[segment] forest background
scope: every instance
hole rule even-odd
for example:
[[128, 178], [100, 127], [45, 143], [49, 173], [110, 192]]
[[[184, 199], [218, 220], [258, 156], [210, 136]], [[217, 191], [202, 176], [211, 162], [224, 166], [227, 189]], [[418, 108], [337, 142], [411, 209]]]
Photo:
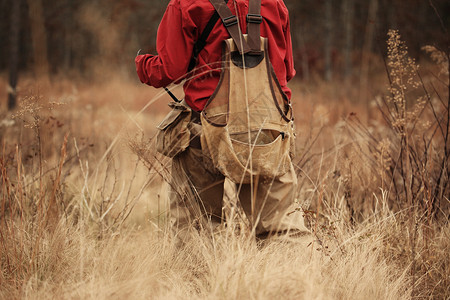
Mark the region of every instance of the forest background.
[[[0, 49], [0, 70], [18, 70], [22, 72], [33, 72], [43, 76], [61, 76], [77, 73], [86, 80], [107, 80], [105, 72], [96, 73], [95, 70], [110, 70], [110, 75], [120, 73], [134, 76], [134, 68], [131, 62], [138, 49], [148, 53], [155, 53], [156, 29], [169, 1], [108, 0], [82, 1], [66, 0], [52, 1], [44, 0], [30, 1], [20, 0], [16, 1], [2, 0], [0, 4], [0, 38], [2, 42]], [[302, 1], [288, 0], [284, 2], [290, 11], [294, 57], [298, 74], [297, 78], [306, 80], [318, 76], [327, 80], [349, 78], [365, 82], [379, 61], [374, 62], [374, 56], [380, 57], [386, 53], [385, 41], [388, 29], [397, 29], [408, 44], [410, 53], [415, 58], [424, 57], [420, 47], [427, 45], [434, 45], [442, 49], [448, 41], [448, 32], [442, 31], [442, 26], [448, 29], [450, 21], [450, 4], [444, 0], [429, 1], [425, 0], [370, 0], [366, 1], [350, 0], [323, 0], [319, 1], [307, 0]]]

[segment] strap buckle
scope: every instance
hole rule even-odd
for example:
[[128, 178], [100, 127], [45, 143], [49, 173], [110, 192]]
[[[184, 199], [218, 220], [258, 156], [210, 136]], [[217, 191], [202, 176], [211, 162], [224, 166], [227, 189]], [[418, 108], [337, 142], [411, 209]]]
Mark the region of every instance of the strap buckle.
[[236, 16], [233, 15], [229, 17], [223, 19], [223, 23], [225, 27], [228, 27], [238, 24], [238, 21]]
[[261, 15], [256, 14], [252, 14], [248, 13], [246, 17], [247, 23], [250, 23], [261, 24], [263, 19]]

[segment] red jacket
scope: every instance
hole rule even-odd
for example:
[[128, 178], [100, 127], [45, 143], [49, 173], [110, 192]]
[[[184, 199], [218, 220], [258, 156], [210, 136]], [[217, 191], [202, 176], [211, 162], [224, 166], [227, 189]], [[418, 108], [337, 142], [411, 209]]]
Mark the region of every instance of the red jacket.
[[[135, 59], [138, 76], [142, 82], [157, 88], [166, 86], [173, 82], [181, 81], [186, 74], [193, 51], [193, 47], [214, 12], [212, 4], [207, 0], [171, 0], [168, 6], [158, 29], [157, 40], [157, 47], [158, 55], [138, 55]], [[288, 11], [283, 0], [262, 0], [261, 13], [263, 20], [261, 27], [261, 35], [268, 38], [269, 50], [269, 56], [282, 88], [290, 99], [291, 91], [286, 85], [288, 81], [296, 74], [293, 65], [292, 49]], [[194, 74], [184, 85], [185, 99], [188, 105], [196, 111], [201, 111], [218, 84], [220, 73], [220, 63], [216, 63], [221, 60], [223, 40], [229, 38], [229, 34], [219, 19], [208, 37], [206, 47], [200, 52]], [[228, 0], [228, 6], [234, 14], [238, 16], [242, 31], [246, 33], [246, 16], [248, 12], [248, 0]]]

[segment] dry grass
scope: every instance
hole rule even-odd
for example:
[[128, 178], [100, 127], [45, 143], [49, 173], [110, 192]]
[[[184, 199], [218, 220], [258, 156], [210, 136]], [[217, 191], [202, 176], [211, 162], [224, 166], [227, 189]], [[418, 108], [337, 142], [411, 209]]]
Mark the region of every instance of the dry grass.
[[[325, 299], [367, 299], [372, 297], [386, 299], [409, 299], [410, 282], [407, 271], [391, 263], [385, 256], [383, 235], [379, 231], [392, 226], [393, 218], [371, 224], [372, 229], [363, 228], [339, 237], [341, 246], [331, 253], [331, 260], [321, 252], [301, 244], [288, 244], [281, 242], [271, 242], [261, 249], [252, 240], [223, 233], [216, 235], [214, 241], [208, 233], [193, 234], [192, 241], [182, 248], [177, 247], [170, 237], [161, 235], [152, 230], [140, 230], [124, 229], [99, 240], [96, 234], [83, 225], [74, 226], [60, 222], [53, 232], [41, 237], [39, 262], [35, 269], [21, 272], [22, 278], [3, 278], [4, 288], [1, 295], [5, 298], [17, 297], [36, 298], [92, 298], [97, 299], [120, 298], [200, 298], [239, 299], [246, 298]], [[32, 247], [33, 241], [23, 236], [16, 236], [18, 240], [8, 240], [5, 246], [12, 250], [22, 241], [24, 248]], [[30, 259], [29, 253], [23, 253], [22, 262]], [[16, 257], [12, 253], [7, 257]]]
[[[221, 232], [193, 231], [188, 242], [181, 246], [175, 237], [165, 231], [167, 205], [166, 192], [167, 160], [154, 153], [148, 140], [165, 111], [164, 106], [169, 97], [123, 79], [114, 79], [107, 84], [76, 84], [65, 81], [56, 82], [50, 87], [39, 87], [35, 81], [21, 81], [21, 105], [14, 118], [4, 111], [0, 123], [1, 152], [0, 159], [1, 182], [0, 225], [0, 298], [67, 298], [122, 299], [126, 298], [265, 299], [279, 298], [288, 299], [445, 299], [450, 297], [450, 225], [448, 221], [448, 176], [436, 183], [438, 166], [445, 158], [448, 140], [444, 136], [428, 135], [430, 127], [445, 133], [445, 101], [448, 93], [435, 82], [434, 89], [422, 98], [414, 91], [406, 98], [387, 98], [383, 112], [387, 114], [399, 104], [404, 112], [387, 123], [377, 109], [358, 104], [354, 100], [359, 93], [349, 87], [347, 92], [342, 92], [338, 85], [319, 83], [305, 84], [294, 83], [298, 132], [296, 165], [300, 183], [299, 196], [314, 237], [314, 242], [273, 240], [261, 245], [244, 234], [237, 235], [226, 229]], [[407, 123], [418, 118], [417, 106], [424, 111], [419, 115], [432, 126], [408, 127]], [[437, 187], [440, 193], [431, 203], [425, 192]], [[430, 146], [425, 154], [418, 135]], [[433, 77], [423, 77], [424, 87], [429, 87]], [[3, 78], [0, 82], [0, 93], [7, 88]], [[408, 152], [398, 152], [409, 144]], [[414, 185], [405, 186], [414, 177]]]

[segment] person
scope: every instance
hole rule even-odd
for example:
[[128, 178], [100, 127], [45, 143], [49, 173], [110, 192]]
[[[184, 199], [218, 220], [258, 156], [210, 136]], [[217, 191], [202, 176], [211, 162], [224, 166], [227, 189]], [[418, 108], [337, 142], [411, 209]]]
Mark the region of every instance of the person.
[[[199, 116], [218, 85], [222, 69], [223, 40], [229, 39], [230, 35], [223, 23], [219, 21], [213, 25], [199, 53], [194, 53], [202, 34], [215, 13], [215, 9], [209, 0], [171, 0], [159, 26], [157, 36], [157, 55], [147, 54], [137, 55], [135, 59], [137, 73], [141, 82], [157, 88], [184, 81], [184, 103], [191, 112], [188, 127], [192, 134], [191, 141], [188, 147], [173, 157], [172, 164], [171, 205], [171, 218], [175, 227], [183, 229], [205, 220], [214, 226], [223, 223], [225, 215], [231, 212], [223, 210], [231, 207], [240, 207], [247, 217], [255, 235], [262, 238], [281, 233], [292, 232], [299, 234], [309, 233], [304, 223], [302, 214], [296, 201], [297, 179], [291, 160], [286, 174], [273, 178], [255, 178], [251, 184], [235, 183], [217, 169], [197, 137], [203, 132]], [[287, 84], [295, 75], [293, 60], [288, 10], [282, 0], [262, 0], [260, 10], [262, 17], [260, 28], [261, 36], [267, 38], [269, 58], [285, 99], [291, 99], [291, 91]], [[245, 34], [249, 0], [228, 0], [227, 5], [232, 14], [237, 16], [240, 29]], [[195, 68], [191, 70], [193, 53], [195, 57]]]

